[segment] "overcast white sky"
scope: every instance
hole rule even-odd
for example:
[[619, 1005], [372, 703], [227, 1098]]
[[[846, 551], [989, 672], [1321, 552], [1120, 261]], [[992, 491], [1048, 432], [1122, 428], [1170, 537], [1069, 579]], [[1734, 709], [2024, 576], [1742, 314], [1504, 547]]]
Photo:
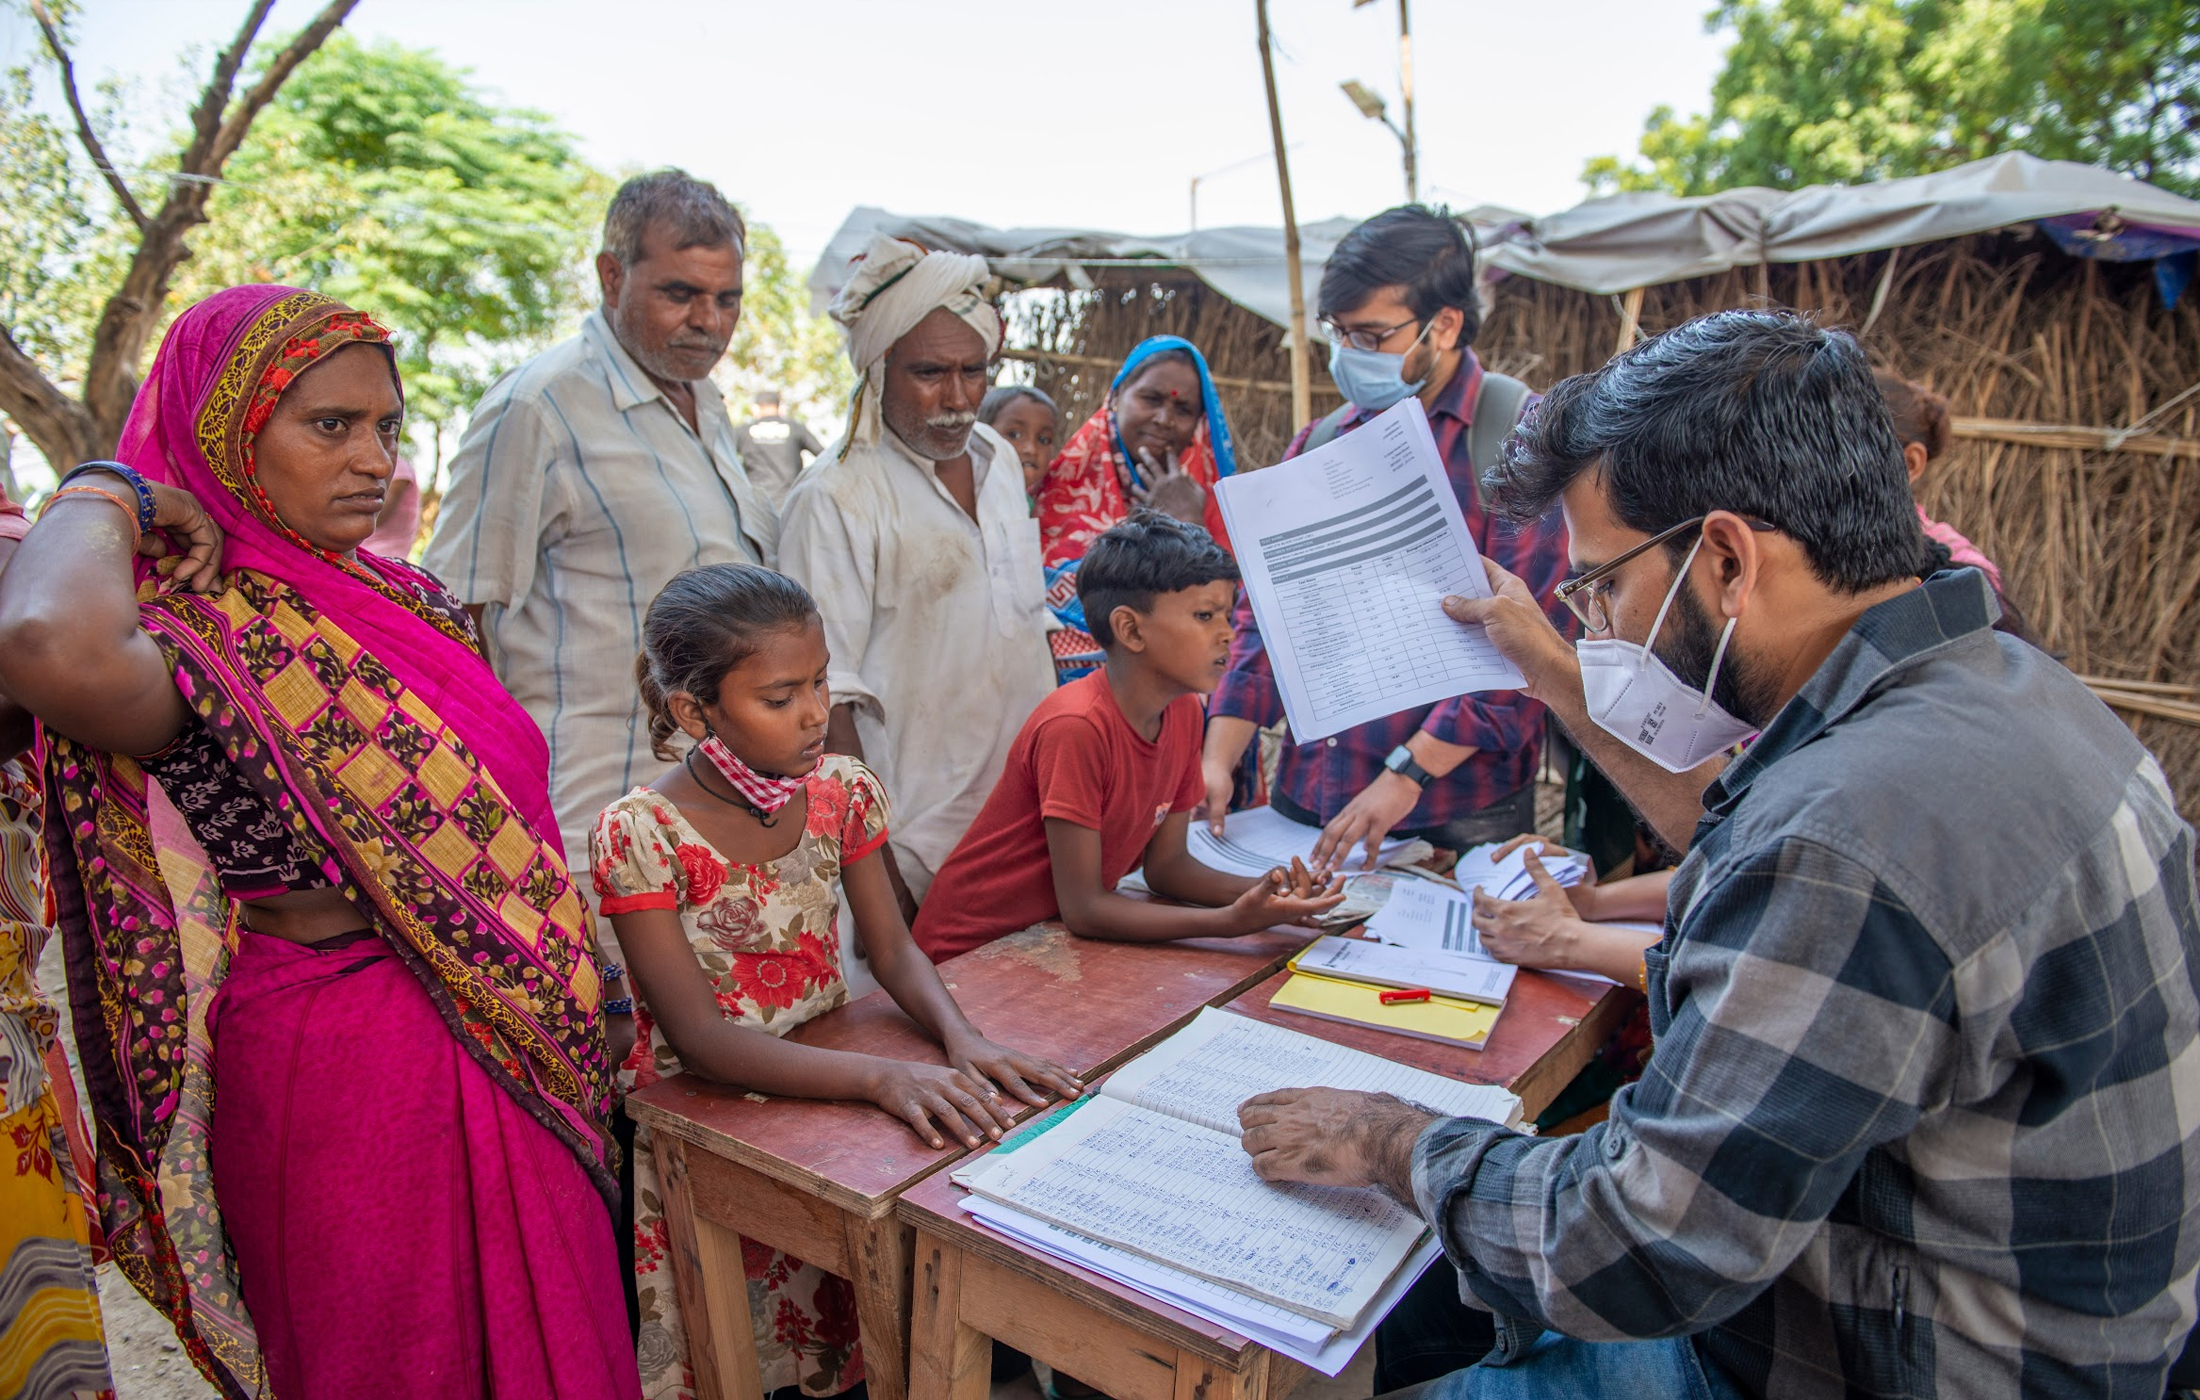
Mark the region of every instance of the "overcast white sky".
[[[550, 113], [606, 168], [677, 163], [709, 179], [779, 232], [805, 267], [854, 203], [1010, 225], [1074, 225], [1156, 235], [1184, 229], [1191, 177], [1235, 165], [1200, 184], [1200, 225], [1280, 222], [1269, 147], [1251, 0], [775, 0], [623, 0], [363, 0], [349, 22], [355, 34], [437, 49], [510, 101]], [[1632, 150], [1644, 116], [1659, 102], [1701, 111], [1725, 41], [1703, 33], [1704, 0], [1415, 0], [1413, 15], [1423, 195], [1463, 207], [1488, 202], [1542, 214], [1578, 202], [1587, 157]], [[1398, 141], [1338, 92], [1339, 81], [1358, 77], [1396, 103], [1398, 85], [1395, 0], [1271, 0], [1282, 106], [1300, 218], [1369, 214], [1403, 197]], [[195, 47], [199, 73], [244, 13], [245, 0], [81, 0], [77, 59], [85, 82], [112, 75], [140, 79], [149, 102], [178, 90], [179, 57]], [[0, 65], [12, 66], [35, 52], [36, 30], [13, 9], [0, 9]], [[271, 32], [302, 24], [314, 0], [277, 0]]]

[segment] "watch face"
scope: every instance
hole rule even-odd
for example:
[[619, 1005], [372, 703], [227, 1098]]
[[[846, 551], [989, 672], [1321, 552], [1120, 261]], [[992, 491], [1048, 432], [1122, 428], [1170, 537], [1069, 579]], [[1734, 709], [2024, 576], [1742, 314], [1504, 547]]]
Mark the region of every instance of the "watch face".
[[1385, 767], [1394, 772], [1398, 771], [1412, 761], [1411, 750], [1401, 744], [1393, 750], [1386, 758]]

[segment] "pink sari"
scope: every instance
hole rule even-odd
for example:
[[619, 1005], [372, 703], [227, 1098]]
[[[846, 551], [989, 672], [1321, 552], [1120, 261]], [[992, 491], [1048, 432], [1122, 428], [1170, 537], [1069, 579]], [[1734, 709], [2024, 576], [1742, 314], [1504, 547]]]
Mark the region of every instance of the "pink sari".
[[180, 691], [265, 808], [285, 818], [299, 849], [372, 925], [370, 932], [308, 949], [248, 932], [199, 850], [156, 813], [156, 798], [140, 765], [48, 733], [48, 838], [84, 1070], [98, 1128], [103, 1221], [119, 1266], [172, 1321], [198, 1367], [228, 1396], [537, 1395], [631, 1398], [639, 1393], [607, 1203], [617, 1201], [607, 1120], [613, 1094], [588, 917], [567, 873], [548, 799], [546, 745], [416, 569], [391, 561], [324, 554], [278, 521], [255, 475], [252, 444], [285, 386], [319, 358], [347, 344], [386, 342], [380, 327], [324, 297], [279, 286], [221, 292], [175, 321], [134, 407], [117, 455], [146, 475], [190, 489], [227, 532], [228, 592], [208, 599], [140, 584], [141, 622], [169, 658]]

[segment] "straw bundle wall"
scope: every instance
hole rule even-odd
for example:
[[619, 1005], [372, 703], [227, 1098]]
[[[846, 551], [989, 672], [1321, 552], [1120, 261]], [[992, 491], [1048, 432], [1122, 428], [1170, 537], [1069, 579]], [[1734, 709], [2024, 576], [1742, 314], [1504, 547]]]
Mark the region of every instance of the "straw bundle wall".
[[[2200, 382], [2200, 294], [2161, 308], [2148, 264], [2104, 264], [2068, 257], [2027, 231], [2009, 231], [1845, 259], [1748, 269], [1644, 290], [1638, 319], [1645, 336], [1711, 310], [1748, 305], [1792, 306], [1862, 333], [1873, 360], [1946, 394], [1958, 419], [1979, 421], [1934, 464], [1919, 491], [1926, 510], [1963, 531], [2001, 565], [2011, 597], [2049, 648], [2085, 677], [2180, 689], [2200, 681], [2200, 391], [2157, 413]], [[1222, 388], [1245, 466], [1276, 461], [1291, 432], [1280, 331], [1196, 284], [1147, 285], [1063, 298], [1042, 348], [1113, 362], [1145, 335], [1170, 330], [1202, 344], [1217, 375], [1268, 385]], [[1486, 363], [1540, 388], [1603, 363], [1615, 350], [1624, 317], [1621, 301], [1514, 278], [1502, 281], [1476, 347]], [[2162, 761], [2187, 819], [2200, 820], [2200, 724], [2127, 709], [2121, 714]], [[1063, 393], [1068, 423], [1079, 421], [1106, 388], [1105, 369], [1038, 366], [1041, 385]], [[2012, 424], [2081, 428], [2049, 439], [2065, 445], [2141, 425], [2122, 449], [2007, 441]], [[1318, 412], [1338, 401], [1317, 368]]]

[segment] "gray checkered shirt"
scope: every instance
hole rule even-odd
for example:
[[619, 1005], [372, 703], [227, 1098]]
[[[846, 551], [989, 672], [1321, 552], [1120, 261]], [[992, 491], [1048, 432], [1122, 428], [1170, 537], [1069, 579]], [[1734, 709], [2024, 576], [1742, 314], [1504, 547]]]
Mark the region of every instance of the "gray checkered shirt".
[[1466, 1119], [1434, 1123], [1416, 1145], [1414, 1191], [1474, 1298], [1505, 1318], [1591, 1340], [1686, 1335], [1746, 1393], [1777, 1396], [2163, 1395], [2164, 1373], [2194, 1316], [2200, 1188], [2200, 1007], [2193, 840], [2153, 759], [2084, 686], [2039, 651], [1989, 630], [1995, 608], [1979, 573], [1963, 569], [1871, 609], [1757, 741], [1706, 793], [1707, 814], [1672, 889], [1665, 937], [1647, 958], [1654, 1052], [1641, 1079], [1614, 1098], [1609, 1122], [1577, 1136], [1539, 1141]]

